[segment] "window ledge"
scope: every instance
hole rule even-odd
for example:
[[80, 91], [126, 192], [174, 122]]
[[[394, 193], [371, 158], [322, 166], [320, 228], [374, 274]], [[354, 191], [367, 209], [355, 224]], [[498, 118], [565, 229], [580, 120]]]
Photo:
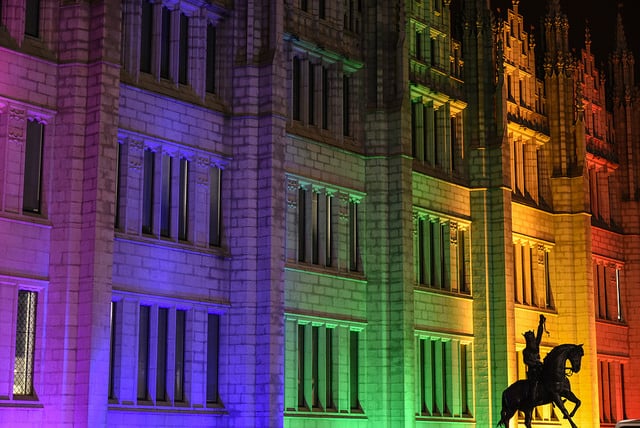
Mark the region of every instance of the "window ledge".
[[231, 256], [228, 250], [224, 247], [205, 247], [197, 246], [190, 242], [186, 241], [176, 241], [169, 238], [161, 237], [157, 237], [150, 235], [135, 235], [115, 230], [115, 240], [134, 242], [155, 247], [161, 246], [170, 249], [180, 250], [196, 254], [201, 254], [205, 253], [223, 258], [230, 258]]
[[340, 270], [334, 267], [328, 267], [300, 262], [297, 263], [293, 262], [287, 262], [285, 266], [285, 270], [300, 272], [322, 276], [330, 276], [346, 280], [350, 280], [358, 282], [366, 283], [368, 278], [361, 272]]
[[347, 413], [347, 411], [320, 411], [322, 410], [315, 411], [311, 411], [305, 410], [301, 411], [291, 410], [287, 410], [284, 414], [285, 417], [300, 418], [310, 418], [353, 419], [368, 419], [368, 417], [361, 412], [351, 413]]
[[11, 400], [0, 399], [0, 408], [4, 408], [8, 407], [15, 408], [29, 408], [34, 409], [38, 408], [42, 408], [45, 406], [41, 402], [36, 399], [28, 398], [15, 398]]
[[192, 407], [187, 407], [181, 406], [179, 403], [172, 406], [170, 405], [136, 405], [114, 404], [109, 404], [108, 409], [110, 411], [128, 411], [152, 413], [167, 413], [190, 414], [226, 415], [229, 413], [225, 408], [207, 408], [191, 406]]

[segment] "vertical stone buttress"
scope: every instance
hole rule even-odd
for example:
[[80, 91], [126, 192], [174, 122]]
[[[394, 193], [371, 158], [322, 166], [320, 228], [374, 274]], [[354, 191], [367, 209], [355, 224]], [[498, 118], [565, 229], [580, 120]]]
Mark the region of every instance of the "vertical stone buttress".
[[45, 378], [48, 391], [43, 397], [46, 423], [58, 426], [106, 426], [108, 373], [109, 369], [109, 303], [111, 299], [111, 283], [117, 151], [117, 129], [119, 86], [120, 8], [104, 1], [64, 3], [58, 10], [57, 20], [59, 57], [56, 132], [51, 149], [53, 153], [52, 188], [49, 216], [52, 226], [51, 236], [50, 285], [47, 298], [46, 341], [46, 358], [55, 368]]
[[616, 47], [610, 58], [610, 69], [613, 109], [613, 119], [615, 138], [620, 164], [621, 221], [625, 233], [624, 238], [625, 258], [624, 275], [622, 279], [623, 298], [626, 303], [623, 307], [625, 321], [629, 327], [629, 360], [625, 367], [625, 398], [626, 404], [625, 415], [630, 418], [640, 418], [640, 409], [632, 404], [640, 401], [640, 389], [626, 385], [640, 385], [640, 344], [640, 314], [633, 309], [640, 303], [640, 227], [638, 213], [640, 209], [640, 108], [640, 90], [635, 82], [635, 63], [633, 53], [628, 49], [622, 21], [622, 10], [620, 6], [617, 18]]
[[576, 415], [574, 420], [578, 425], [598, 426], [598, 405], [593, 401], [597, 395], [597, 361], [594, 320], [595, 316], [592, 284], [591, 243], [591, 219], [589, 214], [588, 187], [585, 164], [586, 159], [584, 114], [580, 92], [576, 90], [577, 85], [575, 60], [570, 53], [568, 35], [569, 25], [567, 17], [561, 11], [559, 1], [550, 0], [544, 23], [544, 42], [545, 50], [544, 65], [550, 135], [551, 139], [544, 147], [546, 159], [551, 159], [552, 208], [555, 213], [554, 222], [555, 248], [552, 268], [555, 272], [552, 285], [558, 317], [553, 329], [553, 342], [564, 343], [584, 343], [583, 369], [578, 377], [572, 379], [572, 389], [582, 401], [583, 407]]
[[367, 352], [366, 379], [369, 401], [382, 404], [366, 408], [370, 425], [378, 427], [412, 427], [415, 422], [414, 396], [414, 338], [413, 275], [411, 270], [402, 268], [413, 264], [412, 241], [412, 205], [411, 174], [412, 170], [410, 132], [410, 102], [408, 94], [408, 41], [404, 29], [405, 1], [368, 2], [365, 23], [366, 63], [368, 68], [366, 101], [368, 106], [366, 118], [366, 220], [365, 238], [368, 258], [365, 265], [367, 280]]
[[504, 147], [507, 141], [506, 128], [506, 109], [502, 73], [496, 58], [501, 56], [500, 45], [495, 43], [488, 1], [480, 0], [468, 0], [464, 6], [465, 86], [468, 103], [465, 131], [465, 138], [470, 148], [470, 166], [472, 233], [472, 256], [474, 311], [474, 372], [476, 412], [475, 416], [478, 426], [495, 426], [500, 419], [501, 393], [509, 383], [507, 367], [509, 352], [514, 346], [513, 312], [507, 309], [513, 300], [507, 284], [511, 282], [509, 269], [512, 250], [510, 231], [511, 223], [510, 194], [508, 183], [509, 153]]
[[235, 373], [225, 405], [232, 409], [229, 426], [282, 427], [284, 403], [284, 255], [286, 190], [283, 167], [286, 108], [286, 85], [285, 60], [282, 49], [283, 3], [263, 0], [251, 0], [238, 3], [234, 11], [233, 51], [228, 60], [234, 68], [232, 95], [233, 111], [228, 122], [227, 133], [234, 149], [229, 176], [232, 219], [229, 232], [231, 252], [229, 330], [229, 354], [234, 356], [230, 367]]

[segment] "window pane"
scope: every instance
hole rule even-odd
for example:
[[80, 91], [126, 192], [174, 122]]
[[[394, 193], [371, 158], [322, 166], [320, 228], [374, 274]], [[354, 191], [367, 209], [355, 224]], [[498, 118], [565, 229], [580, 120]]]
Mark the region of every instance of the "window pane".
[[333, 329], [329, 328], [326, 328], [325, 353], [326, 358], [325, 377], [326, 396], [325, 399], [325, 408], [334, 408], [333, 397], [333, 333]]
[[13, 394], [16, 395], [26, 396], [33, 395], [34, 391], [33, 384], [36, 318], [37, 300], [37, 293], [30, 291], [20, 290], [18, 293], [18, 304], [16, 330]]
[[187, 240], [188, 226], [188, 192], [189, 170], [189, 162], [184, 158], [180, 160], [179, 204], [179, 215], [178, 236], [180, 240]]
[[108, 396], [110, 400], [116, 398], [115, 391], [115, 366], [116, 352], [115, 354], [116, 346], [116, 325], [117, 321], [116, 317], [117, 311], [117, 302], [111, 302], [110, 321], [110, 345], [109, 368], [109, 390]]
[[175, 350], [175, 401], [184, 401], [184, 363], [185, 357], [184, 353], [185, 347], [185, 337], [186, 315], [186, 311], [182, 310], [176, 310], [176, 333], [175, 341], [176, 345]]
[[26, 0], [25, 21], [25, 34], [31, 36], [35, 37], [39, 37], [39, 30], [40, 8], [40, 0]]
[[298, 349], [297, 347], [298, 355], [298, 374], [297, 378], [298, 400], [298, 407], [303, 408], [307, 407], [304, 393], [305, 385], [304, 378], [305, 380], [305, 325], [298, 325]]
[[219, 346], [219, 316], [215, 314], [208, 314], [207, 345], [207, 382], [206, 397], [207, 403], [218, 403], [218, 368]]
[[140, 56], [140, 71], [150, 73], [151, 69], [152, 34], [153, 20], [153, 4], [148, 0], [142, 0], [141, 16]]
[[350, 263], [350, 270], [355, 271], [359, 270], [358, 256], [359, 258], [359, 249], [358, 222], [358, 211], [357, 213], [358, 204], [351, 202], [349, 204], [349, 225]]
[[298, 241], [298, 261], [304, 262], [306, 257], [306, 190], [301, 187], [298, 191], [297, 209], [298, 209], [297, 229]]
[[42, 156], [43, 154], [43, 136], [44, 126], [40, 123], [29, 120], [27, 124], [25, 153], [24, 176], [23, 207], [24, 212], [40, 213], [41, 205]]
[[138, 354], [137, 387], [137, 400], [147, 400], [149, 399], [147, 387], [148, 383], [149, 355], [149, 306], [140, 306], [139, 321]]
[[300, 120], [301, 114], [301, 72], [301, 63], [299, 58], [294, 57], [293, 61], [292, 72], [292, 114], [294, 120]]
[[345, 75], [343, 78], [343, 135], [348, 137], [351, 133], [350, 126], [351, 117], [350, 119], [350, 81], [349, 77]]
[[163, 6], [162, 9], [161, 45], [160, 60], [160, 77], [169, 79], [170, 61], [170, 48], [171, 34], [170, 30], [171, 26], [171, 12], [168, 8]]
[[209, 172], [210, 198], [210, 208], [209, 217], [210, 221], [209, 228], [209, 243], [213, 246], [219, 246], [221, 237], [220, 233], [221, 223], [221, 198], [220, 194], [221, 186], [221, 170], [218, 168], [212, 167]]
[[188, 55], [189, 45], [188, 41], [189, 25], [189, 18], [185, 15], [181, 13], [180, 16], [180, 28], [179, 51], [179, 83], [184, 84], [188, 84]]
[[350, 331], [350, 369], [349, 373], [350, 383], [350, 409], [360, 409], [359, 396], [359, 332], [355, 331]]
[[122, 205], [121, 198], [123, 194], [121, 187], [123, 182], [122, 176], [123, 172], [122, 164], [123, 160], [123, 144], [118, 144], [118, 151], [116, 169], [116, 203], [114, 219], [114, 228], [120, 228], [120, 212]]
[[142, 225], [142, 233], [152, 233], [153, 203], [154, 173], [155, 153], [149, 149], [145, 149], [144, 154], [143, 188], [143, 202]]

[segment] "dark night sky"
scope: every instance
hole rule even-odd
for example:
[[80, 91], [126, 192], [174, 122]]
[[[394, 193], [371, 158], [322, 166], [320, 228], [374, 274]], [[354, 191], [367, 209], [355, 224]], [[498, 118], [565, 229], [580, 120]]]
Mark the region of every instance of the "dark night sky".
[[[587, 19], [591, 30], [592, 50], [596, 57], [596, 64], [606, 63], [609, 54], [613, 49], [615, 45], [617, 15], [619, 0], [560, 0], [562, 12], [568, 16], [570, 28], [570, 45], [578, 54], [584, 46], [585, 23]], [[628, 48], [632, 50], [636, 64], [636, 76], [640, 75], [640, 1], [636, 0], [623, 0], [622, 16]], [[519, 9], [520, 14], [524, 16], [525, 29], [529, 29], [531, 25], [535, 25], [535, 35], [537, 42], [541, 41], [542, 18], [546, 13], [549, 0], [520, 0]], [[512, 0], [490, 0], [494, 11], [500, 7], [502, 11], [501, 15], [506, 16], [506, 9], [511, 8]]]

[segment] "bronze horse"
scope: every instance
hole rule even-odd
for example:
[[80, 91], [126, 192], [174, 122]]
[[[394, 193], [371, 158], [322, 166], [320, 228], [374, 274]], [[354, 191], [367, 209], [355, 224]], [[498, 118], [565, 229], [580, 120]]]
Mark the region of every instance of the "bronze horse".
[[[509, 386], [502, 394], [502, 405], [501, 418], [498, 425], [507, 427], [510, 420], [517, 411], [522, 411], [525, 415], [525, 427], [531, 428], [532, 413], [536, 406], [552, 403], [559, 408], [564, 416], [569, 422], [573, 428], [578, 428], [572, 419], [581, 403], [571, 390], [569, 381], [567, 377], [567, 369], [572, 373], [578, 373], [581, 367], [581, 359], [584, 355], [583, 345], [563, 344], [552, 349], [544, 359], [538, 387], [533, 389], [530, 384], [535, 380], [519, 380]], [[567, 411], [562, 398], [572, 402], [576, 405], [571, 412]], [[565, 367], [567, 359], [570, 363], [570, 368]]]

